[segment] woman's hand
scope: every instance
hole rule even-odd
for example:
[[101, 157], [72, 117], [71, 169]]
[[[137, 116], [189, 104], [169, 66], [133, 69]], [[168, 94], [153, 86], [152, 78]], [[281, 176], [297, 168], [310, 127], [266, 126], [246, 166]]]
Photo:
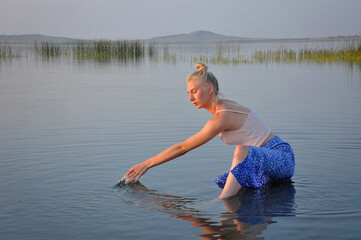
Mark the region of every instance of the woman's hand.
[[227, 119], [223, 117], [215, 116], [208, 121], [201, 131], [195, 134], [183, 142], [178, 143], [173, 145], [155, 156], [141, 163], [134, 165], [124, 176], [121, 181], [125, 180], [125, 183], [136, 182], [151, 168], [157, 166], [180, 156], [195, 148], [196, 148], [210, 140], [225, 129], [227, 128]]
[[140, 177], [145, 174], [148, 170], [149, 169], [148, 165], [144, 162], [134, 165], [131, 169], [130, 167], [129, 171], [121, 178], [125, 180], [125, 183], [129, 183], [133, 181], [135, 182], [139, 181]]

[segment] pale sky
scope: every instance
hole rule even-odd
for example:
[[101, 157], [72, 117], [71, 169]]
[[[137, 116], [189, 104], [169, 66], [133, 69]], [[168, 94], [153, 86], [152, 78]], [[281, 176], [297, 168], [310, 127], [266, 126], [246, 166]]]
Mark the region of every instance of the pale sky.
[[183, 0], [179, 1], [173, 0], [0, 0], [0, 34], [40, 34], [73, 38], [92, 39], [104, 38], [109, 39], [143, 39], [161, 36], [185, 33], [201, 30], [205, 30], [226, 35], [257, 38], [287, 38], [324, 37], [342, 35], [361, 35], [361, 0]]

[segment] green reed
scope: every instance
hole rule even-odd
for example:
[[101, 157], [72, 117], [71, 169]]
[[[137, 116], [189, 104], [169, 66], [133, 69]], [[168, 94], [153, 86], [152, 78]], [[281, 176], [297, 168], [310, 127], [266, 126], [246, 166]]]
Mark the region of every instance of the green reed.
[[[169, 45], [161, 45], [154, 43], [147, 43], [136, 40], [92, 40], [90, 41], [77, 41], [65, 43], [47, 42], [34, 43], [33, 48], [33, 52], [37, 55], [45, 57], [73, 56], [79, 58], [89, 58], [109, 61], [110, 60], [116, 58], [121, 60], [142, 59], [148, 56], [150, 60], [157, 61], [170, 62], [174, 63], [183, 61], [202, 62], [210, 64], [219, 64], [226, 65], [231, 64], [235, 65], [244, 64], [292, 63], [337, 63], [341, 62], [361, 64], [361, 42], [349, 42], [340, 48], [311, 49], [307, 48], [295, 50], [284, 48], [273, 50], [257, 50], [248, 56], [244, 56], [240, 54], [240, 47], [217, 44], [215, 53], [196, 57], [173, 53], [169, 49]], [[20, 52], [19, 47], [9, 44], [0, 43], [0, 58], [20, 57]]]
[[258, 63], [268, 63], [272, 62], [281, 63], [296, 63], [294, 62], [303, 63], [308, 63], [312, 62], [319, 63], [332, 63], [341, 62], [354, 63], [361, 64], [361, 42], [357, 43], [351, 43], [345, 44], [342, 48], [320, 49], [301, 49], [297, 51], [286, 49], [275, 50], [271, 51], [269, 50], [261, 52], [262, 51], [257, 51], [253, 56], [253, 60]]
[[195, 63], [200, 62], [225, 65], [230, 64], [238, 65], [239, 64], [257, 64], [280, 63], [336, 63], [341, 62], [361, 64], [361, 42], [357, 43], [351, 43], [345, 44], [343, 48], [319, 49], [303, 49], [295, 50], [284, 48], [273, 50], [256, 50], [250, 57], [246, 57], [239, 54], [232, 54], [229, 48], [228, 52], [225, 56], [226, 47], [219, 45], [217, 47], [217, 54], [208, 56], [193, 57], [192, 61]]
[[145, 53], [145, 48], [144, 44], [140, 41], [134, 40], [135, 41], [122, 40], [118, 40], [114, 41], [110, 40], [96, 40], [92, 41], [78, 41], [66, 43], [46, 42], [34, 43], [34, 53], [37, 55], [48, 57], [67, 56], [71, 55], [75, 57], [88, 58], [99, 58], [99, 59], [115, 57], [133, 58], [137, 58], [142, 57]]
[[144, 44], [140, 41], [116, 40], [118, 41], [106, 40], [97, 40], [93, 41], [79, 41], [75, 43], [75, 46], [73, 46], [73, 55], [77, 57], [92, 57], [101, 58], [118, 57], [122, 57], [137, 58], [143, 56], [145, 53], [145, 49]]
[[0, 42], [0, 58], [5, 58], [20, 57], [21, 55], [19, 50], [14, 50], [10, 45], [6, 45]]
[[45, 57], [57, 57], [63, 55], [61, 44], [56, 42], [41, 42], [39, 46], [39, 43], [34, 43], [34, 52], [38, 55]]
[[297, 52], [293, 50], [292, 50], [284, 48], [276, 50], [271, 50], [257, 51], [253, 54], [252, 58], [253, 62], [258, 63], [269, 63], [273, 62], [278, 63], [287, 63], [296, 62], [297, 60]]
[[148, 56], [152, 58], [153, 57], [157, 54], [157, 48], [155, 44], [156, 43], [150, 43], [148, 47]]
[[11, 47], [7, 48], [9, 47], [2, 45], [0, 42], [0, 56], [1, 58], [5, 58], [12, 55], [12, 51]]
[[300, 62], [309, 62], [326, 63], [341, 62], [356, 63], [361, 64], [361, 43], [356, 44], [349, 44], [340, 49], [304, 49], [300, 50], [298, 58]]

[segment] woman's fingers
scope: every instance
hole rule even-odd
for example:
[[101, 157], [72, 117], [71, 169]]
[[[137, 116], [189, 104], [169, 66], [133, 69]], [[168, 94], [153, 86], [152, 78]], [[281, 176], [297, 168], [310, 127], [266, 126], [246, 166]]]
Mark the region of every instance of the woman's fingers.
[[127, 174], [123, 176], [122, 180], [126, 181], [125, 182], [125, 183], [129, 183], [132, 182], [137, 175], [133, 173], [129, 173], [131, 174]]
[[140, 175], [136, 176], [135, 181], [136, 182], [140, 181], [139, 180], [142, 175], [138, 174]]
[[133, 181], [138, 175], [138, 173], [132, 172], [130, 176], [129, 177], [129, 181], [127, 182], [133, 182]]
[[141, 176], [144, 174], [143, 169], [140, 165], [141, 164], [138, 164], [134, 166], [123, 176], [122, 180], [126, 181], [125, 182], [125, 183], [129, 183], [135, 181], [133, 182], [138, 182]]

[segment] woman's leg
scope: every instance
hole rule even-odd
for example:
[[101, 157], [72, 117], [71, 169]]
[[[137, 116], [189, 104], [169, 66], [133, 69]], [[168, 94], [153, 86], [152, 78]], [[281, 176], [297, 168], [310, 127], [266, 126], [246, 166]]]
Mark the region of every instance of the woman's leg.
[[[232, 196], [236, 194], [240, 191], [241, 187], [241, 186], [238, 182], [234, 176], [231, 171], [230, 171], [225, 185], [221, 194], [218, 198], [224, 199], [228, 197]], [[231, 168], [231, 170], [239, 164], [244, 161], [247, 156], [249, 152], [249, 146], [239, 145], [237, 145], [235, 150]]]

